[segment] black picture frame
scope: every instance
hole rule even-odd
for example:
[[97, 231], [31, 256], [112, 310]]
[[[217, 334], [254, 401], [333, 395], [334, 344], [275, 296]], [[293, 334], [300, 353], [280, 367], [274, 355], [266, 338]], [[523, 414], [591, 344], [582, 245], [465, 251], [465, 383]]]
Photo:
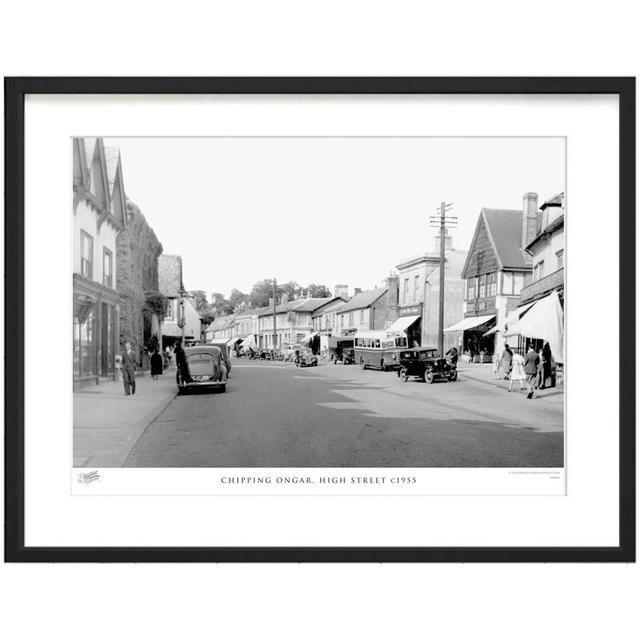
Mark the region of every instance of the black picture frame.
[[[5, 561], [12, 562], [635, 562], [635, 332], [628, 329], [635, 326], [635, 78], [625, 77], [223, 77], [17, 77], [5, 79], [5, 523]], [[24, 204], [25, 96], [31, 94], [489, 94], [615, 94], [619, 97], [620, 279], [620, 336], [624, 336], [624, 348], [618, 349], [620, 361], [619, 484], [619, 545], [610, 547], [185, 547], [26, 547], [24, 537], [25, 504], [24, 499], [24, 277], [25, 263]]]

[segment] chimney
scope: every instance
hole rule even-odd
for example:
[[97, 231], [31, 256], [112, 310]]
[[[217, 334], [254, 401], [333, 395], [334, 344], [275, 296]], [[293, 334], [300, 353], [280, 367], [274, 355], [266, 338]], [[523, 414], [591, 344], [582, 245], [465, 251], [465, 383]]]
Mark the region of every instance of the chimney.
[[523, 195], [523, 209], [522, 232], [522, 241], [521, 248], [524, 250], [533, 240], [537, 236], [538, 218], [538, 194], [533, 192], [528, 192]]
[[345, 300], [348, 299], [348, 285], [342, 284], [336, 284], [334, 287], [334, 297], [341, 297], [345, 299]]
[[390, 276], [386, 279], [386, 283], [388, 291], [388, 308], [397, 308], [399, 303], [399, 280], [398, 276]]
[[362, 291], [362, 289], [360, 288], [354, 288], [354, 297], [361, 293]]
[[[452, 236], [448, 234], [448, 229], [445, 228], [445, 252], [452, 250]], [[434, 237], [434, 249], [435, 253], [440, 253], [440, 233], [437, 233]]]

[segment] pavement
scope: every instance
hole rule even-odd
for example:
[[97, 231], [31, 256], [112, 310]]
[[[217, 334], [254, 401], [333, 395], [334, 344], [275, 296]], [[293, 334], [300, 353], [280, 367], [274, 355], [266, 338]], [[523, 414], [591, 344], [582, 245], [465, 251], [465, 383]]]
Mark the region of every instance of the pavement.
[[74, 393], [74, 430], [73, 434], [74, 458], [74, 467], [118, 467], [122, 465], [144, 431], [169, 405], [177, 393], [175, 381], [175, 369], [169, 369], [154, 382], [147, 371], [143, 376], [136, 376], [136, 395], [125, 396], [122, 382], [106, 382], [86, 387]]

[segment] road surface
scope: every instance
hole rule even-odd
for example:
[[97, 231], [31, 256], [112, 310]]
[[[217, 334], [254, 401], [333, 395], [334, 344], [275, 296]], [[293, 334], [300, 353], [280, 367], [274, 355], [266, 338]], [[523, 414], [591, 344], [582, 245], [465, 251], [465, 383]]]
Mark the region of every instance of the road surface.
[[534, 400], [527, 400], [524, 393], [506, 393], [504, 384], [467, 376], [462, 365], [457, 383], [439, 382], [432, 384], [410, 381], [404, 384], [394, 372], [363, 370], [358, 367], [326, 364], [300, 369], [289, 364], [235, 360], [226, 392], [178, 396], [147, 429], [125, 462], [125, 466], [150, 467], [563, 467], [563, 421], [562, 392], [556, 389]]

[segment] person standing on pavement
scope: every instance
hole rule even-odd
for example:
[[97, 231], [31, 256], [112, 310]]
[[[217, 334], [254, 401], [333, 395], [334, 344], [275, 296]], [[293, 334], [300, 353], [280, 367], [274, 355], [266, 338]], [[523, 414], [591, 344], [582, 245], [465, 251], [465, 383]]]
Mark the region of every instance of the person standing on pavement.
[[544, 389], [547, 385], [547, 381], [549, 381], [549, 387], [555, 387], [555, 379], [553, 373], [553, 358], [549, 342], [545, 341], [543, 346], [542, 353], [544, 359], [543, 368], [542, 384], [540, 388]]
[[150, 359], [151, 365], [151, 374], [152, 380], [156, 381], [159, 375], [162, 375], [163, 371], [163, 359], [159, 352], [158, 348], [156, 347]]
[[122, 355], [122, 372], [125, 395], [134, 395], [136, 390], [135, 375], [135, 369], [136, 365], [135, 360], [135, 355], [131, 347], [131, 342], [125, 342], [125, 349]]
[[457, 365], [458, 357], [458, 351], [456, 347], [452, 346], [446, 353], [445, 355], [449, 357], [452, 365]]
[[503, 372], [504, 379], [508, 379], [511, 371], [511, 367], [512, 363], [513, 353], [508, 344], [506, 343], [500, 359], [501, 360], [500, 365], [504, 373]]
[[539, 357], [531, 346], [530, 346], [526, 355], [525, 360], [524, 369], [526, 376], [527, 387], [529, 391], [526, 399], [532, 399], [534, 396], [535, 387], [538, 371]]
[[500, 363], [501, 361], [500, 356], [498, 353], [494, 353], [492, 360], [493, 378], [496, 379], [500, 379]]
[[185, 382], [192, 382], [192, 379], [189, 373], [185, 352], [180, 342], [177, 342], [175, 346], [174, 352], [177, 366], [176, 381], [180, 385], [181, 380]]
[[526, 376], [524, 367], [525, 363], [523, 356], [518, 353], [514, 353], [513, 356], [508, 391], [511, 393], [514, 381], [519, 381], [520, 391], [522, 391], [524, 387], [524, 383]]
[[545, 389], [545, 380], [544, 376], [545, 366], [545, 360], [543, 352], [543, 348], [538, 351], [538, 361], [536, 383], [536, 389]]

